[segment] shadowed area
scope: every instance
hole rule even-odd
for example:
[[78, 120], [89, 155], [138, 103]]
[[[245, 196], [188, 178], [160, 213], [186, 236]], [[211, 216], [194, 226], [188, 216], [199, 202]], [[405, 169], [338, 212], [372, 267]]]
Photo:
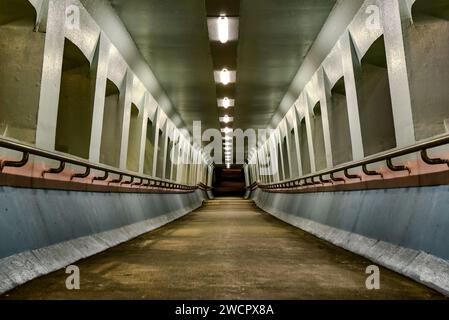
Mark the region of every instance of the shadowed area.
[[442, 299], [441, 295], [400, 275], [382, 268], [380, 278], [381, 290], [368, 291], [365, 286], [366, 277], [365, 270], [371, 263], [367, 260], [316, 238], [276, 219], [256, 208], [252, 202], [233, 198], [208, 202], [204, 207], [177, 221], [77, 264], [81, 271], [81, 291], [68, 291], [65, 287], [66, 275], [63, 270], [33, 281], [1, 297], [8, 299], [338, 299]]

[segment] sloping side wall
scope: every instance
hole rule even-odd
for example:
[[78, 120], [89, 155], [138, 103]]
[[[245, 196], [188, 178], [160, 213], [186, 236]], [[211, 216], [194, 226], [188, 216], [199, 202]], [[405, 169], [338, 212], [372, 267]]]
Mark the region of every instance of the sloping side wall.
[[252, 194], [252, 198], [259, 207], [276, 217], [345, 249], [351, 251], [436, 289], [449, 296], [449, 186], [399, 189], [316, 193], [269, 193], [258, 189]]
[[102, 193], [46, 190], [0, 187], [0, 294], [37, 277], [52, 272], [84, 258], [100, 252], [171, 222], [198, 208], [206, 198], [205, 194], [199, 190], [191, 193], [165, 194], [119, 193]]

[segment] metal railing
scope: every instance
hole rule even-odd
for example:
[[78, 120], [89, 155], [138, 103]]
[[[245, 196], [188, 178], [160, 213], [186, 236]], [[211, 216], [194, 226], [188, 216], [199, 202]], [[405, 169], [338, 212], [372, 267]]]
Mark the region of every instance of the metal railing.
[[[45, 150], [18, 142], [2, 138], [0, 138], [0, 147], [18, 152], [22, 152], [22, 158], [17, 161], [0, 161], [0, 174], [5, 167], [12, 167], [19, 168], [25, 166], [29, 161], [30, 155], [36, 156], [51, 160], [59, 161], [59, 166], [42, 172], [42, 178], [47, 174], [59, 174], [64, 171], [67, 164], [84, 167], [85, 171], [78, 173], [72, 175], [70, 180], [77, 178], [86, 178], [90, 176], [92, 170], [102, 171], [105, 175], [101, 176], [94, 176], [91, 182], [98, 181], [106, 181], [112, 175], [118, 175], [118, 178], [108, 182], [108, 185], [115, 184], [163, 189], [192, 191], [202, 187], [198, 186], [191, 186], [138, 174], [124, 170], [119, 169], [105, 165], [92, 163], [84, 159], [58, 152]], [[126, 177], [130, 180], [125, 181]]]
[[[411, 173], [411, 169], [404, 165], [393, 165], [393, 159], [403, 156], [409, 155], [416, 152], [420, 152], [421, 159], [427, 164], [432, 165], [438, 165], [445, 164], [449, 167], [449, 159], [433, 158], [429, 157], [428, 153], [428, 149], [434, 148], [449, 144], [449, 135], [445, 134], [431, 139], [422, 141], [407, 147], [394, 149], [364, 158], [364, 159], [337, 166], [331, 169], [327, 169], [316, 173], [309, 174], [297, 179], [270, 184], [258, 184], [259, 188], [268, 190], [279, 189], [291, 189], [299, 187], [321, 185], [327, 183], [342, 182], [346, 182], [344, 178], [340, 178], [333, 176], [341, 171], [348, 180], [357, 179], [362, 180], [362, 177], [356, 174], [350, 174], [348, 170], [361, 167], [364, 174], [370, 176], [378, 176], [383, 178], [383, 173], [367, 169], [368, 165], [385, 161], [388, 169], [394, 172], [407, 171]], [[330, 179], [323, 178], [329, 175]]]

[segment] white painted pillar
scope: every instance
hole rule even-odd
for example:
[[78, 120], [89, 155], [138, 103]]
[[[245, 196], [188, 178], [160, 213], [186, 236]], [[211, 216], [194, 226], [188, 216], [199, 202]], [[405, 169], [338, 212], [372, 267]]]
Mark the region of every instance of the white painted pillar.
[[144, 104], [142, 107], [142, 109], [141, 113], [143, 113], [142, 121], [142, 129], [140, 145], [139, 164], [139, 173], [142, 174], [144, 173], [145, 156], [146, 142], [147, 133], [148, 129], [149, 107], [149, 96], [148, 98], [149, 93], [145, 93]]
[[121, 130], [122, 134], [121, 135], [120, 160], [120, 169], [125, 170], [127, 169], [128, 144], [129, 142], [130, 117], [131, 115], [131, 103], [133, 87], [134, 76], [128, 70], [125, 78], [125, 82], [124, 95], [120, 94], [119, 105], [120, 103], [120, 110], [123, 110], [122, 120], [122, 128], [117, 128], [117, 130]]
[[361, 73], [361, 66], [350, 35], [348, 31], [341, 38], [340, 46], [341, 50], [344, 79], [346, 94], [349, 125], [352, 147], [352, 155], [354, 161], [359, 160], [364, 158], [364, 151], [361, 128], [359, 112], [359, 99], [356, 82], [357, 82], [356, 73]]
[[159, 106], [158, 105], [155, 117], [155, 128], [154, 133], [155, 135], [154, 139], [154, 143], [153, 166], [152, 175], [153, 177], [157, 177], [157, 167], [159, 139], [160, 121], [161, 115], [161, 111]]
[[310, 104], [307, 92], [303, 96], [304, 114], [305, 112], [306, 128], [308, 141], [309, 153], [310, 161], [311, 173], [316, 172], [315, 154], [314, 143], [313, 145], [312, 127], [312, 123], [310, 105]]
[[296, 150], [296, 156], [298, 164], [298, 170], [299, 176], [300, 178], [303, 174], [303, 170], [302, 166], [301, 153], [300, 145], [299, 132], [300, 126], [299, 117], [297, 109], [295, 104], [293, 112], [293, 119], [294, 135]]
[[96, 76], [94, 98], [91, 132], [89, 155], [89, 161], [96, 163], [100, 163], [100, 154], [102, 137], [106, 90], [107, 78], [109, 60], [110, 42], [101, 31], [95, 55], [93, 67], [96, 68]]
[[416, 142], [415, 136], [410, 89], [406, 61], [406, 57], [404, 41], [404, 33], [402, 28], [401, 13], [400, 5], [405, 3], [396, 0], [383, 0], [383, 13], [384, 37], [389, 80], [391, 93], [392, 108], [396, 137], [397, 148], [412, 145]]
[[165, 130], [163, 130], [163, 137], [164, 141], [163, 146], [162, 152], [163, 150], [163, 155], [162, 174], [162, 178], [165, 179], [166, 177], [166, 163], [168, 160], [169, 155], [168, 154], [168, 135], [169, 125], [168, 118], [165, 122]]
[[64, 43], [65, 1], [51, 1], [49, 4], [47, 22], [47, 27], [45, 37], [44, 57], [43, 62], [41, 87], [39, 105], [36, 134], [36, 146], [40, 148], [53, 151], [55, 147], [57, 120], [62, 69], [64, 50]]
[[321, 113], [324, 140], [325, 152], [327, 168], [333, 168], [333, 160], [331, 138], [330, 132], [329, 115], [329, 109], [331, 106], [331, 93], [326, 81], [325, 76], [326, 76], [323, 68], [319, 68], [317, 72], [320, 99]]

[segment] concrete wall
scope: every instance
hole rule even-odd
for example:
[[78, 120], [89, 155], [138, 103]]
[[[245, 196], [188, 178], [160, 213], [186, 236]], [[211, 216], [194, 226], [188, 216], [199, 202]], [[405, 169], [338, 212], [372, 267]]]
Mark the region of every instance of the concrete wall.
[[344, 84], [344, 79], [342, 78], [332, 90], [331, 93], [330, 108], [328, 109], [329, 119], [329, 124], [331, 140], [333, 164], [336, 165], [352, 161], [352, 150], [350, 132], [346, 95]]
[[45, 34], [33, 32], [36, 19], [36, 13], [32, 5], [26, 0], [2, 0], [0, 16], [0, 136], [18, 139], [28, 143], [35, 143], [39, 98], [45, 39]]
[[[179, 182], [182, 176], [187, 177], [187, 172], [172, 176], [171, 167], [164, 167], [169, 135], [178, 135], [176, 143], [183, 144], [182, 153], [186, 153], [190, 143], [189, 134], [180, 130], [184, 125], [178, 114], [174, 109], [148, 66], [141, 57], [129, 34], [108, 1], [50, 0], [3, 0], [0, 18], [0, 136], [16, 139], [50, 151], [56, 150], [85, 158], [94, 163], [102, 162], [123, 169], [128, 168], [137, 173], [143, 173], [145, 164], [145, 136], [152, 134], [155, 148], [150, 149], [152, 169], [146, 172], [151, 176], [168, 177]], [[196, 179], [197, 175], [192, 175], [190, 180], [185, 179], [182, 183], [194, 185], [202, 181]], [[151, 132], [146, 132], [148, 119], [156, 126]], [[132, 118], [132, 105], [138, 108], [138, 119]], [[107, 93], [112, 84], [119, 90], [111, 96]], [[159, 130], [165, 132], [162, 140], [156, 144]], [[199, 151], [193, 150], [193, 155], [198, 159]]]
[[346, 249], [362, 255], [378, 263], [433, 287], [444, 293], [449, 295], [449, 186], [399, 189], [297, 194], [270, 193], [257, 189], [251, 197], [259, 207], [279, 218]]
[[[439, 4], [434, 0], [420, 0], [415, 3], [413, 13], [413, 24], [406, 29], [405, 38], [405, 45], [409, 54], [408, 59], [410, 84], [416, 139], [420, 140], [444, 133], [449, 132], [449, 92], [448, 88], [449, 78], [449, 17], [442, 15], [449, 10], [449, 3]], [[434, 9], [431, 4], [435, 5]]]
[[168, 223], [188, 213], [202, 205], [202, 201], [206, 199], [206, 195], [201, 191], [189, 193], [169, 194], [99, 193], [13, 188], [0, 186], [0, 294], [33, 278], [59, 269], [76, 261], [104, 250]]

